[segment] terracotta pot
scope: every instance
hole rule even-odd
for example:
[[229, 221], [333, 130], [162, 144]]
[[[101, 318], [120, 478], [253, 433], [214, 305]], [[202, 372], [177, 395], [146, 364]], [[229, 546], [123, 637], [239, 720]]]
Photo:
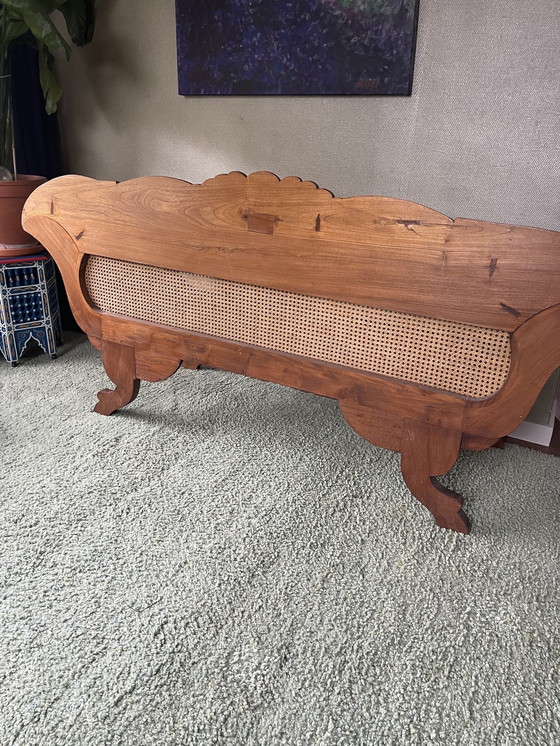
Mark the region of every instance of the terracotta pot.
[[26, 200], [33, 190], [46, 181], [45, 177], [33, 175], [19, 174], [17, 180], [11, 181], [0, 181], [0, 258], [25, 255], [37, 250], [38, 243], [32, 236], [24, 231], [21, 226], [21, 215]]

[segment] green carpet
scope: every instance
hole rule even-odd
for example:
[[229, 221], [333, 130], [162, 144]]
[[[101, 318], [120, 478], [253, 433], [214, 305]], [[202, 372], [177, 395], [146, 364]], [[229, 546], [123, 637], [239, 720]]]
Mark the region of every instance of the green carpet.
[[551, 746], [560, 743], [559, 652], [560, 459], [510, 445], [503, 450], [463, 454], [444, 483], [464, 493], [474, 532], [467, 537], [439, 529], [401, 482], [398, 456], [363, 442], [344, 422], [334, 401], [218, 371], [181, 371], [164, 383], [143, 385], [137, 401], [110, 419], [91, 412], [97, 390], [108, 384], [97, 351], [75, 334], [55, 362], [40, 354], [13, 369], [0, 362], [2, 473], [0, 524], [0, 745], [5, 746], [131, 746], [464, 746]]

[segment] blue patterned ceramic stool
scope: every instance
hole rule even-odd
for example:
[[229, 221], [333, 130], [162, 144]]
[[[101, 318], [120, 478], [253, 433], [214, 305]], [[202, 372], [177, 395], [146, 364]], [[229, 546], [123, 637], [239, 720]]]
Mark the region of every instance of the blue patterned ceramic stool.
[[36, 255], [8, 258], [0, 258], [0, 350], [5, 358], [12, 366], [16, 365], [30, 339], [35, 339], [43, 350], [53, 358], [57, 358], [57, 344], [62, 344], [62, 333], [53, 259], [46, 253], [41, 253]]

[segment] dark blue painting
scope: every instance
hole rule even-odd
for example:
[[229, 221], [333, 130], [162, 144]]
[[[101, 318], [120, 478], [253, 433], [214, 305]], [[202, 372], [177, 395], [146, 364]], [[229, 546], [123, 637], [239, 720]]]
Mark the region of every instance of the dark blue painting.
[[176, 0], [179, 93], [183, 95], [411, 95], [418, 5], [418, 0]]

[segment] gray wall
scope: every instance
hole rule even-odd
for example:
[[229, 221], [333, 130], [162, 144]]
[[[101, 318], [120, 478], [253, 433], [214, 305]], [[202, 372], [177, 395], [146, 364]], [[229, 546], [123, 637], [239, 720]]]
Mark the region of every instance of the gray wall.
[[559, 193], [560, 179], [560, 3], [556, 0], [421, 0], [414, 85], [412, 97], [300, 98], [283, 97], [187, 98], [177, 96], [174, 0], [98, 0], [98, 25], [94, 44], [75, 52], [70, 63], [58, 66], [65, 93], [60, 115], [68, 170], [97, 177], [120, 180], [146, 174], [166, 174], [197, 182], [226, 171], [269, 169], [281, 176], [295, 174], [312, 180], [342, 196], [377, 193], [418, 201], [454, 217], [461, 216], [560, 229]]

